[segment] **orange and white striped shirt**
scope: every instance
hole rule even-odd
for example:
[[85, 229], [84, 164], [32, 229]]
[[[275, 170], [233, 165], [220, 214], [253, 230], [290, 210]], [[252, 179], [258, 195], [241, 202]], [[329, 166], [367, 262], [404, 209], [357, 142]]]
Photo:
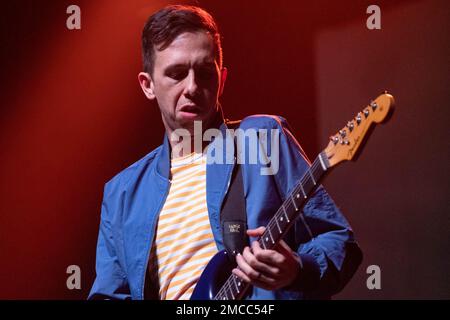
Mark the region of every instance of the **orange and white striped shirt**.
[[209, 220], [206, 198], [206, 152], [202, 154], [196, 153], [183, 157], [172, 159], [171, 164], [172, 180], [168, 196], [160, 213], [154, 242], [150, 255], [151, 263], [148, 267], [155, 269], [148, 271], [154, 275], [158, 275], [160, 299], [174, 300], [179, 299], [189, 299], [202, 272], [209, 261], [217, 251]]

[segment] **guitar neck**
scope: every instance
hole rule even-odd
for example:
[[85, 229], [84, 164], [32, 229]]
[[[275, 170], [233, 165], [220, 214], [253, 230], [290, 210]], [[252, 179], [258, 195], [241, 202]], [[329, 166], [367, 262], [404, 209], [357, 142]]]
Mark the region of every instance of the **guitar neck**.
[[[364, 137], [369, 134], [371, 126], [387, 120], [392, 113], [395, 102], [393, 96], [385, 92], [378, 97], [368, 105], [360, 112], [344, 127], [331, 137], [328, 146], [318, 156], [313, 163], [290, 193], [268, 224], [264, 233], [258, 240], [260, 246], [266, 249], [271, 249], [282, 239], [294, 222], [296, 218], [300, 217], [310, 237], [314, 239], [314, 235], [306, 222], [302, 212], [303, 207], [318, 186], [320, 181], [328, 170], [341, 162], [355, 159], [363, 144]], [[227, 280], [218, 292], [214, 299], [233, 300], [242, 298], [250, 285], [245, 283], [233, 274]]]
[[[297, 218], [304, 219], [302, 209], [313, 193], [319, 185], [319, 182], [323, 179], [328, 167], [328, 161], [326, 157], [323, 153], [320, 153], [296, 185], [280, 207], [271, 219], [267, 225], [264, 233], [258, 240], [261, 247], [265, 249], [271, 249], [276, 245], [278, 241], [282, 239]], [[311, 238], [315, 237], [314, 236], [306, 223], [304, 224]]]
[[[316, 189], [323, 178], [327, 170], [330, 166], [327, 157], [324, 152], [321, 152], [310, 166], [271, 219], [267, 225], [264, 234], [257, 240], [262, 248], [267, 249], [272, 249], [285, 235], [298, 217], [302, 219], [310, 237], [313, 239], [314, 235], [304, 220], [302, 209], [310, 197]], [[232, 274], [226, 281], [217, 294], [215, 300], [236, 300], [241, 298], [249, 287], [249, 285], [245, 283], [239, 278]]]

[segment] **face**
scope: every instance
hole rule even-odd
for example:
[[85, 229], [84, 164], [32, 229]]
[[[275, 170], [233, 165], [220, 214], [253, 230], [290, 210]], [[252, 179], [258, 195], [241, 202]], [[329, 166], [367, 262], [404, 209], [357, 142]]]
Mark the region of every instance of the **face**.
[[209, 128], [217, 119], [219, 115], [218, 104], [218, 99], [222, 92], [226, 76], [226, 70], [220, 70], [218, 63], [215, 59], [213, 38], [206, 32], [200, 31], [196, 32], [185, 32], [176, 37], [168, 47], [161, 51], [155, 50], [155, 57], [153, 74], [139, 73], [139, 79], [142, 89], [148, 98], [157, 100], [165, 127], [169, 134], [177, 128], [184, 128], [192, 132], [194, 121], [202, 121], [203, 129]]

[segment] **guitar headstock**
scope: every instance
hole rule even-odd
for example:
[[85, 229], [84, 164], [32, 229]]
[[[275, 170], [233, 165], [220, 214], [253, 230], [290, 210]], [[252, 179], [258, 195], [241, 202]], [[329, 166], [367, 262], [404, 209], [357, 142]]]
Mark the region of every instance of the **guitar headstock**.
[[352, 120], [348, 122], [346, 126], [340, 130], [334, 135], [330, 137], [330, 142], [324, 151], [328, 159], [329, 167], [332, 167], [345, 160], [352, 160], [362, 145], [361, 145], [372, 124], [380, 123], [385, 120], [392, 111], [395, 103], [394, 98], [392, 95], [385, 93], [378, 97], [367, 106], [360, 112]]

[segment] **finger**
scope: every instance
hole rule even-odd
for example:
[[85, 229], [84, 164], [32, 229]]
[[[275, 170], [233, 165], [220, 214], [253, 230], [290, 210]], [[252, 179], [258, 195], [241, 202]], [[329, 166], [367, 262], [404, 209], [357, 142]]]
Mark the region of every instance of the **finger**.
[[[258, 259], [253, 252], [249, 249], [244, 249], [243, 253], [243, 257], [247, 263], [252, 269], [256, 271], [256, 277], [257, 279], [260, 273], [261, 273], [271, 277], [278, 275], [277, 270], [268, 265], [263, 262], [259, 261]], [[253, 273], [249, 273], [250, 278], [254, 279]], [[256, 246], [254, 241], [252, 247]]]
[[248, 283], [251, 283], [251, 281], [249, 277], [243, 272], [239, 269], [238, 268], [234, 268], [232, 271], [232, 273], [244, 281]]
[[259, 263], [259, 265], [253, 267], [259, 271], [261, 271], [272, 278], [276, 278], [280, 277], [280, 267], [274, 262], [281, 259], [275, 255], [279, 255], [279, 253], [273, 250], [265, 250], [261, 248], [259, 242], [255, 241], [252, 244], [252, 249], [253, 255]]
[[236, 258], [237, 263], [240, 268], [251, 280], [255, 280], [259, 277], [262, 270], [255, 270], [255, 266], [259, 263], [253, 255], [250, 250], [249, 247], [245, 247], [242, 254], [237, 255]]
[[276, 278], [271, 277], [270, 275], [264, 274], [264, 270], [259, 270], [252, 267], [247, 259], [252, 255], [248, 246], [243, 250], [243, 254], [236, 255], [236, 260], [240, 269], [249, 279], [252, 284], [261, 286], [262, 285], [274, 284], [276, 282]]
[[281, 254], [276, 250], [268, 249], [263, 249], [260, 245], [258, 241], [257, 243], [253, 244], [252, 245], [252, 249], [255, 256], [259, 261], [268, 264], [272, 266], [279, 267], [285, 260], [284, 256]]
[[261, 275], [260, 279], [255, 280], [251, 280], [243, 271], [238, 268], [234, 268], [232, 271], [233, 274], [243, 280], [243, 281], [255, 286], [268, 290], [272, 290], [277, 289], [275, 280], [273, 279], [268, 278], [263, 275]]
[[255, 229], [249, 229], [247, 230], [247, 234], [251, 237], [255, 237], [260, 236], [264, 233], [265, 229], [266, 228], [262, 226], [260, 227], [259, 227]]
[[258, 261], [251, 251], [249, 247], [245, 247], [242, 253], [242, 257], [245, 261], [249, 268], [242, 269], [249, 277], [250, 279], [255, 280], [259, 277], [261, 273], [265, 272], [267, 268], [265, 268], [264, 264]]

